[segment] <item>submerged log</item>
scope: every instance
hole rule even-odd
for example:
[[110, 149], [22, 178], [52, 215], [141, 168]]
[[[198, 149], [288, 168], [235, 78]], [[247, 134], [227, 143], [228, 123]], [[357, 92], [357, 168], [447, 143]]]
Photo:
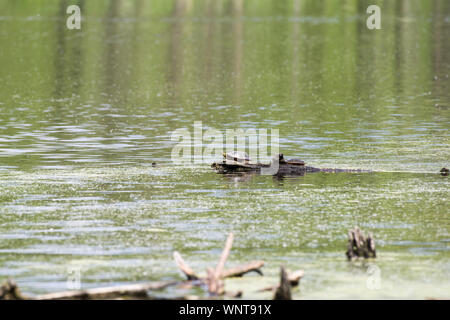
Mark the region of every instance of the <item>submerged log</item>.
[[[355, 169], [324, 168], [319, 168], [308, 166], [295, 165], [288, 163], [280, 163], [277, 171], [273, 176], [303, 176], [308, 173], [320, 172], [333, 173], [371, 173], [371, 170]], [[224, 174], [243, 174], [248, 173], [261, 174], [262, 170], [270, 168], [270, 164], [254, 163], [231, 163], [227, 160], [222, 162], [216, 162], [211, 164], [211, 166], [217, 173]], [[450, 170], [446, 168], [442, 168], [439, 172], [442, 176], [450, 176]]]
[[179, 284], [179, 281], [171, 282], [154, 282], [143, 284], [137, 284], [125, 285], [109, 287], [88, 289], [84, 290], [68, 291], [39, 295], [34, 299], [39, 300], [53, 300], [76, 299], [108, 299], [120, 297], [149, 298], [148, 291], [153, 290], [159, 290], [174, 285]]
[[[283, 156], [281, 153], [280, 156], [277, 173], [272, 174], [276, 176], [302, 176], [308, 173], [318, 172], [339, 173], [369, 173], [374, 171], [369, 170], [355, 169], [322, 168], [318, 168], [310, 166], [306, 166], [303, 161], [298, 159], [284, 160]], [[263, 170], [268, 170], [271, 166], [271, 164], [256, 163], [237, 161], [231, 161], [227, 159], [220, 162], [215, 162], [210, 165], [217, 172], [223, 174], [246, 173], [254, 173], [259, 174], [263, 173]], [[443, 168], [438, 172], [444, 176], [450, 176], [450, 171], [448, 168]]]
[[349, 230], [348, 235], [348, 242], [346, 255], [349, 261], [357, 257], [371, 258], [375, 258], [376, 256], [375, 242], [371, 233], [370, 232], [367, 238], [366, 238], [357, 226], [353, 229]]
[[[250, 163], [246, 164], [237, 162], [235, 163], [231, 163], [228, 161], [224, 161], [222, 162], [214, 163], [210, 166], [214, 169], [219, 173], [225, 174], [230, 173], [260, 173], [264, 169], [269, 169], [271, 164], [263, 164], [259, 163], [253, 164]], [[302, 166], [285, 163], [286, 164], [279, 164], [277, 175], [303, 175], [308, 172], [319, 172], [320, 169], [308, 166]]]
[[[305, 173], [318, 172], [330, 172], [334, 173], [339, 172], [349, 172], [353, 173], [366, 172], [371, 172], [358, 169], [343, 169], [321, 168], [317, 168], [305, 165], [305, 164], [302, 160], [298, 159], [285, 160], [283, 154], [278, 154], [278, 164], [277, 171], [273, 174], [282, 176], [287, 175], [305, 175]], [[230, 173], [262, 173], [270, 168], [272, 164], [252, 163], [248, 161], [234, 161], [226, 159], [221, 162], [214, 163], [210, 166], [219, 173], [225, 174]]]

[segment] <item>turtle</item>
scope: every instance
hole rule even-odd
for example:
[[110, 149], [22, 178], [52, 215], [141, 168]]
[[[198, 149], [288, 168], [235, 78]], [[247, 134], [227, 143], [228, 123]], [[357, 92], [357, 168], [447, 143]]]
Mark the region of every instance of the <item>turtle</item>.
[[305, 164], [306, 163], [302, 160], [297, 158], [295, 158], [287, 160], [287, 164], [299, 166], [304, 166]]
[[224, 156], [225, 160], [229, 160], [238, 162], [242, 162], [246, 163], [250, 162], [250, 159], [247, 153], [240, 151], [231, 151], [233, 152], [223, 153], [223, 158]]
[[283, 154], [279, 154], [278, 157], [279, 163], [281, 164], [285, 164], [287, 163], [285, 159], [284, 160], [284, 156]]

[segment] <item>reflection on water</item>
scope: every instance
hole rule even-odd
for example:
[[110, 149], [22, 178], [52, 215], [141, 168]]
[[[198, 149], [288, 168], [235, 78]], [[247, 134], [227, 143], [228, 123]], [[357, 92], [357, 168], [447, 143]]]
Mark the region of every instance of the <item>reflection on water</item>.
[[[236, 231], [236, 242], [229, 264], [264, 258], [267, 279], [254, 282], [255, 278], [232, 280], [227, 287], [256, 286], [265, 281], [276, 281], [280, 262], [292, 269], [304, 268], [306, 274], [296, 298], [336, 297], [347, 298], [448, 296], [449, 254], [448, 179], [435, 174], [450, 159], [449, 138], [449, 1], [399, 1], [382, 3], [382, 30], [368, 30], [365, 24], [367, 1], [265, 1], [128, 1], [124, 0], [78, 1], [83, 13], [82, 31], [64, 29], [66, 1], [37, 2], [5, 0], [0, 3], [0, 248], [0, 278], [12, 277], [31, 293], [65, 289], [67, 266], [81, 265], [83, 286], [179, 277], [170, 256], [173, 249], [181, 252], [197, 271], [216, 261], [227, 231]], [[300, 157], [312, 166], [371, 169], [382, 173], [364, 174], [308, 174], [302, 177], [278, 179], [265, 176], [221, 176], [206, 166], [180, 167], [170, 162], [172, 130], [185, 127], [192, 131], [194, 120], [220, 130], [232, 128], [279, 128], [282, 152], [288, 157]], [[344, 254], [346, 230], [356, 224], [375, 233], [380, 256], [374, 263], [382, 270], [382, 290], [367, 290], [367, 265], [347, 264]], [[152, 168], [153, 160], [162, 165]]]

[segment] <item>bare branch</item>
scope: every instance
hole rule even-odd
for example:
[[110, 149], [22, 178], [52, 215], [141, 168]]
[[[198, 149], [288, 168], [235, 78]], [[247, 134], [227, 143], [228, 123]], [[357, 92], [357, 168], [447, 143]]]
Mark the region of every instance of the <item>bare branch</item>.
[[232, 245], [233, 241], [233, 233], [230, 233], [227, 238], [226, 243], [223, 250], [217, 266], [215, 270], [215, 275], [218, 279], [222, 273], [224, 266], [231, 250]]
[[175, 251], [173, 254], [174, 259], [176, 263], [179, 268], [186, 276], [188, 280], [198, 280], [199, 278], [195, 273], [183, 259], [179, 253]]
[[221, 275], [221, 278], [242, 277], [245, 274], [253, 271], [261, 275], [263, 275], [260, 269], [264, 264], [264, 261], [253, 261], [243, 265], [242, 265], [223, 271]]

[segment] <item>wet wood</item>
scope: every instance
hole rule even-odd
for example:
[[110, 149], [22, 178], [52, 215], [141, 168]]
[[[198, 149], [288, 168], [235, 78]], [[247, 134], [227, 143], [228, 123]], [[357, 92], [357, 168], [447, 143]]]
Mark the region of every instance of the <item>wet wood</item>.
[[223, 250], [217, 266], [215, 271], [215, 275], [216, 277], [220, 277], [224, 268], [226, 261], [229, 255], [231, 250], [234, 237], [233, 233], [230, 233], [226, 241], [226, 243]]
[[[288, 276], [288, 280], [290, 284], [291, 288], [294, 287], [298, 286], [301, 278], [304, 276], [304, 272], [303, 270], [299, 270], [292, 272], [288, 272], [290, 271], [286, 270]], [[273, 291], [278, 289], [279, 287], [279, 283], [278, 285], [266, 287], [262, 289], [258, 290], [259, 292], [268, 291]]]
[[289, 282], [287, 273], [283, 265], [280, 268], [280, 283], [276, 290], [274, 295], [273, 300], [290, 300], [292, 299], [291, 292], [291, 286]]
[[[197, 280], [201, 283], [205, 283], [208, 288], [208, 291], [211, 296], [230, 295], [237, 297], [243, 294], [241, 291], [234, 293], [226, 293], [224, 287], [224, 278], [240, 277], [249, 272], [255, 272], [262, 275], [261, 268], [265, 263], [262, 261], [254, 261], [226, 270], [224, 270], [226, 262], [231, 251], [233, 241], [234, 237], [233, 233], [230, 233], [227, 238], [226, 242], [218, 263], [215, 269], [211, 268], [206, 268], [206, 277], [202, 278], [195, 273], [184, 260], [178, 252], [173, 252], [174, 259], [178, 267], [186, 276], [188, 280]], [[192, 283], [181, 285], [185, 288], [189, 288], [199, 283]]]
[[206, 268], [206, 276], [203, 278], [197, 275], [184, 260], [178, 252], [173, 252], [174, 259], [178, 267], [186, 276], [188, 280], [196, 280], [199, 282], [191, 282], [187, 284], [182, 284], [182, 288], [189, 288], [203, 283], [207, 286], [209, 294], [212, 296], [228, 295], [230, 294], [236, 296], [242, 295], [242, 292], [230, 293], [225, 292], [223, 279], [234, 277], [240, 277], [249, 272], [255, 272], [262, 275], [261, 269], [264, 264], [264, 261], [254, 261], [226, 270], [224, 270], [226, 262], [231, 251], [234, 237], [233, 233], [230, 233], [227, 238], [224, 248], [222, 252], [216, 268]]
[[[168, 297], [160, 296], [153, 291], [163, 289], [170, 286], [178, 286], [179, 288], [188, 289], [195, 287], [206, 287], [209, 294], [205, 299], [216, 299], [223, 296], [233, 298], [238, 298], [244, 295], [242, 291], [229, 292], [225, 291], [224, 279], [234, 277], [240, 277], [250, 272], [255, 272], [262, 275], [261, 269], [264, 265], [264, 261], [252, 261], [229, 269], [225, 269], [225, 265], [231, 251], [234, 237], [232, 232], [228, 236], [219, 260], [215, 268], [206, 268], [206, 277], [200, 277], [184, 260], [178, 252], [174, 252], [173, 256], [176, 264], [186, 277], [186, 281], [175, 281], [153, 282], [141, 284], [135, 284], [79, 290], [65, 291], [40, 295], [33, 297], [22, 295], [14, 281], [10, 280], [6, 281], [0, 288], [0, 300], [5, 299], [59, 300], [70, 299], [149, 299], [153, 300], [158, 299], [168, 300]], [[288, 273], [282, 268], [280, 285], [273, 288], [277, 290], [276, 297], [281, 298], [288, 298], [290, 294], [290, 287], [298, 284], [300, 279], [303, 275], [303, 271], [297, 271], [292, 273]], [[201, 299], [197, 296], [187, 295], [173, 298], [179, 300]]]
[[[317, 168], [305, 165], [304, 161], [297, 159], [285, 160], [283, 154], [279, 154], [277, 172], [273, 174], [282, 176], [289, 175], [305, 175], [306, 173], [319, 172], [328, 172], [333, 173], [344, 172], [351, 173], [372, 172], [368, 170], [354, 169]], [[226, 159], [221, 162], [215, 162], [210, 166], [219, 173], [225, 174], [230, 173], [241, 173], [245, 172], [260, 173], [265, 169], [267, 170], [272, 164], [253, 163], [245, 161], [234, 161]]]
[[188, 280], [198, 280], [199, 278], [195, 273], [187, 264], [183, 259], [180, 254], [176, 251], [173, 254], [174, 259], [176, 263], [179, 268], [186, 276]]
[[[263, 164], [259, 163], [253, 164], [235, 163], [231, 163], [224, 161], [222, 162], [214, 163], [210, 166], [214, 169], [219, 173], [239, 173], [246, 172], [261, 173], [261, 169], [266, 169], [271, 166], [268, 164]], [[320, 169], [312, 167], [306, 166], [302, 166], [285, 163], [280, 163], [276, 174], [281, 175], [303, 175], [308, 172], [319, 172]]]
[[224, 285], [223, 280], [221, 276], [223, 272], [224, 266], [231, 250], [232, 245], [234, 236], [233, 237], [233, 233], [230, 233], [226, 241], [225, 245], [218, 263], [214, 271], [208, 267], [207, 272], [207, 278], [206, 278], [210, 294], [215, 295], [222, 295], [224, 292]]
[[371, 233], [366, 237], [364, 235], [357, 225], [355, 228], [348, 231], [348, 240], [346, 256], [347, 256], [348, 260], [353, 260], [351, 259], [359, 257], [370, 258], [375, 258], [376, 256], [375, 242]]
[[222, 295], [225, 293], [224, 284], [224, 282], [222, 278], [216, 277], [215, 270], [211, 268], [207, 268], [207, 274], [206, 281], [208, 288], [208, 290], [209, 294], [214, 296], [217, 295], [217, 296]]
[[304, 271], [302, 270], [298, 270], [291, 273], [288, 272], [288, 280], [291, 286], [292, 287], [296, 286], [299, 284], [300, 280], [304, 275]]
[[221, 279], [222, 278], [241, 277], [246, 274], [250, 272], [255, 272], [259, 274], [259, 275], [263, 275], [262, 271], [260, 270], [264, 265], [264, 261], [253, 261], [243, 265], [242, 265], [223, 271], [221, 275]]
[[180, 282], [150, 282], [152, 283], [140, 284], [136, 284], [117, 286], [71, 291], [66, 291], [41, 295], [37, 296], [34, 300], [54, 300], [77, 299], [107, 299], [121, 297], [144, 298], [149, 298], [148, 291], [153, 290], [158, 290], [166, 288], [166, 287], [178, 284]]

